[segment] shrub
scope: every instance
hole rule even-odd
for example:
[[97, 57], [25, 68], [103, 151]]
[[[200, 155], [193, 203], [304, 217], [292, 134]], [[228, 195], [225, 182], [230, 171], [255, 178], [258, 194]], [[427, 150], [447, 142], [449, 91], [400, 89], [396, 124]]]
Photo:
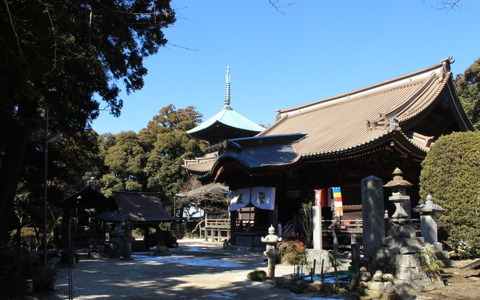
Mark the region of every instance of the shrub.
[[480, 257], [480, 182], [479, 178], [480, 170], [480, 131], [475, 132], [460, 132], [440, 137], [432, 147], [422, 164], [422, 169], [420, 179], [420, 193], [421, 199], [425, 199], [428, 194], [432, 194], [434, 203], [443, 207], [446, 211], [439, 218], [440, 231], [446, 232], [446, 244], [464, 258]]
[[305, 246], [302, 242], [298, 241], [287, 240], [280, 243], [278, 248], [280, 253], [281, 262], [294, 265], [301, 264], [306, 264], [307, 262]]
[[34, 273], [32, 277], [33, 285], [33, 290], [37, 292], [49, 292], [53, 291], [57, 273], [55, 266], [51, 265], [44, 266], [40, 265]]
[[262, 270], [256, 270], [247, 274], [247, 279], [251, 281], [265, 281], [267, 278], [266, 272]]

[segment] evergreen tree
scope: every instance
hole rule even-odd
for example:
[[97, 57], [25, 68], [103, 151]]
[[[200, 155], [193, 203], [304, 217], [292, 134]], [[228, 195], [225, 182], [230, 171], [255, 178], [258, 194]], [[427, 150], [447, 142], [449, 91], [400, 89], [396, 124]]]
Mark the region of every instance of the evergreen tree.
[[446, 211], [440, 217], [440, 226], [448, 236], [446, 243], [463, 257], [480, 257], [480, 182], [479, 178], [480, 170], [480, 132], [475, 132], [460, 132], [440, 137], [431, 148], [422, 164], [422, 169], [420, 179], [420, 190], [421, 198], [425, 199], [428, 193], [432, 195], [435, 203], [443, 207]]
[[467, 115], [472, 122], [476, 130], [480, 129], [480, 59], [477, 59], [463, 74], [457, 75], [455, 80], [456, 90], [459, 97], [461, 101]]
[[99, 114], [99, 99], [103, 100], [114, 115], [119, 115], [123, 103], [119, 95], [121, 82], [128, 94], [143, 87], [143, 78], [147, 71], [143, 65], [143, 58], [156, 53], [166, 42], [162, 30], [175, 22], [175, 15], [168, 0], [96, 1], [84, 1], [26, 0], [20, 1], [4, 0], [0, 6], [0, 25], [2, 29], [0, 53], [2, 60], [0, 76], [0, 127], [2, 131], [0, 138], [0, 210], [0, 243], [8, 241], [8, 233], [11, 228], [15, 195], [22, 171], [26, 169], [25, 162], [38, 142], [34, 138], [48, 135], [44, 132], [47, 106], [50, 113], [50, 130], [63, 132], [67, 136], [74, 136], [75, 132], [85, 129]]

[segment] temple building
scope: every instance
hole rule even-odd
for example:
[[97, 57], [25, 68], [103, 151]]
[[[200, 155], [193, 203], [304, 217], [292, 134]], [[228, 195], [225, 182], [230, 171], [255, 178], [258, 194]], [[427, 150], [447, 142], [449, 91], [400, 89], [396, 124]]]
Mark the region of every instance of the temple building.
[[[393, 170], [398, 167], [403, 171], [404, 178], [413, 184], [409, 191], [414, 207], [418, 202], [418, 186], [422, 160], [438, 137], [456, 131], [465, 131], [473, 129], [455, 92], [450, 66], [452, 59], [448, 58], [435, 65], [354, 91], [287, 109], [279, 110], [275, 123], [255, 136], [226, 139], [217, 156], [185, 162], [184, 166], [191, 172], [201, 175], [199, 179], [204, 183], [221, 182], [231, 189], [232, 244], [255, 246], [271, 224], [280, 224], [294, 234], [302, 234], [298, 221], [301, 204], [313, 201], [316, 190], [332, 187], [341, 187], [345, 218], [361, 216], [361, 200], [360, 183], [363, 178], [373, 175], [387, 182], [391, 179]], [[333, 217], [331, 207], [326, 207], [322, 209], [325, 218]], [[385, 200], [385, 206], [390, 213], [392, 209]], [[209, 135], [216, 129], [211, 126]], [[207, 124], [216, 124], [212, 120]]]

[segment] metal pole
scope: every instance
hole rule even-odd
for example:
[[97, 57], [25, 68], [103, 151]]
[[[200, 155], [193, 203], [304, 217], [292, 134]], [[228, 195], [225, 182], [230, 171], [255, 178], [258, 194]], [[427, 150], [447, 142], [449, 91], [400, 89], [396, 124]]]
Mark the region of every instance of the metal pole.
[[69, 216], [68, 225], [68, 292], [69, 296], [68, 299], [71, 300], [73, 299], [73, 270], [74, 256], [74, 252], [73, 243], [71, 237], [71, 223], [70, 218]]
[[47, 185], [48, 181], [48, 139], [49, 115], [48, 106], [45, 109], [45, 130], [44, 153], [44, 214], [43, 218], [44, 222], [44, 230], [43, 241], [44, 251], [43, 255], [44, 265], [47, 266], [47, 260], [48, 254], [47, 256], [48, 248], [47, 241], [48, 221], [47, 217], [48, 213]]

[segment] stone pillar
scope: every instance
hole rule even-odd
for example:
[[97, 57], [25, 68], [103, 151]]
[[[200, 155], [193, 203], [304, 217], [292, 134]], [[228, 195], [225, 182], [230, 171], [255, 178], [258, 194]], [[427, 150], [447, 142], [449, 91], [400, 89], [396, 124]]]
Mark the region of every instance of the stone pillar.
[[381, 246], [384, 240], [385, 236], [384, 211], [383, 184], [381, 179], [374, 176], [368, 176], [361, 181], [362, 212], [363, 224], [363, 235], [364, 257], [373, 257], [375, 249], [376, 248]]
[[322, 230], [322, 210], [321, 212], [322, 207], [318, 206], [313, 206], [312, 209], [313, 232], [313, 249], [316, 250], [322, 250], [323, 246], [322, 239], [323, 239]]
[[416, 206], [413, 210], [420, 213], [421, 228], [421, 232], [422, 236], [427, 243], [431, 244], [435, 244], [438, 242], [437, 227], [437, 214], [446, 211], [441, 207], [433, 203], [431, 195], [427, 195], [425, 204]]

